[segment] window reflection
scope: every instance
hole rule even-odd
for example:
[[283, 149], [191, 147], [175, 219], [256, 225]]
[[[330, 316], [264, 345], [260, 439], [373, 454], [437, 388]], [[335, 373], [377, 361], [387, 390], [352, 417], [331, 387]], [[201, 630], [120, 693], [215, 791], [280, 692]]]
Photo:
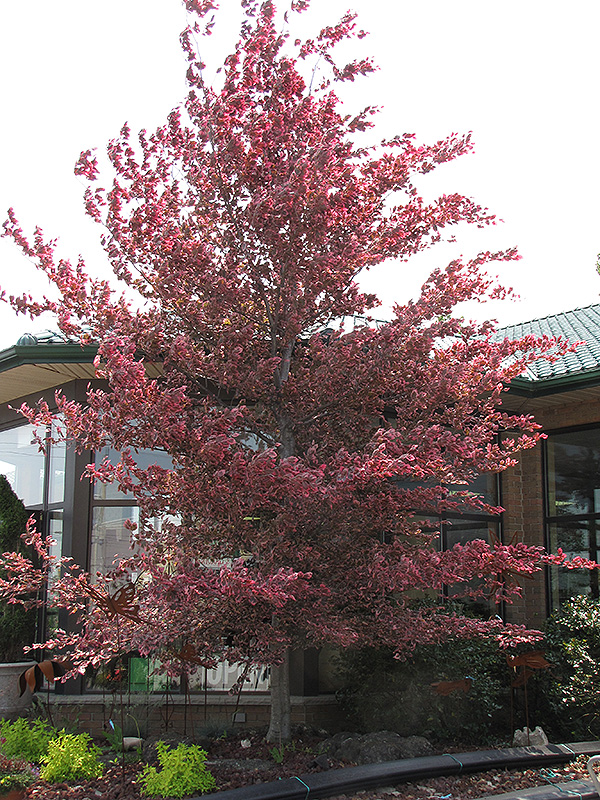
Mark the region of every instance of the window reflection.
[[548, 438], [547, 448], [548, 516], [600, 513], [600, 430], [587, 430], [553, 435]]
[[[548, 527], [549, 539], [549, 549], [555, 553], [561, 547], [569, 559], [578, 556], [597, 561], [599, 556], [600, 534], [600, 517], [599, 519], [577, 520], [551, 523]], [[585, 595], [599, 599], [598, 570], [570, 569], [553, 567], [550, 572], [551, 593], [553, 606], [559, 606], [575, 595]]]
[[[133, 455], [138, 466], [144, 470], [153, 465], [157, 465], [166, 469], [171, 469], [173, 465], [172, 458], [166, 452], [158, 450], [141, 450]], [[94, 487], [94, 499], [106, 501], [115, 500], [121, 500], [134, 497], [131, 493], [126, 493], [119, 491], [117, 484], [113, 483], [105, 484], [96, 480]], [[106, 459], [112, 464], [116, 465], [120, 460], [121, 456], [120, 452], [106, 445], [105, 447], [95, 453], [95, 465], [98, 466]]]
[[[58, 609], [52, 605], [52, 599], [53, 587], [59, 577], [59, 570], [55, 567], [51, 567], [48, 576], [48, 581], [47, 604], [45, 608], [46, 622], [45, 621], [46, 633], [47, 637], [58, 628]], [[50, 555], [59, 558], [62, 554], [63, 526], [63, 515], [62, 511], [49, 511], [48, 530], [49, 537], [55, 542], [49, 548]]]
[[[550, 551], [555, 553], [560, 547], [569, 558], [577, 556], [598, 561], [600, 538], [600, 428], [550, 434], [546, 443], [546, 498], [547, 545]], [[599, 598], [598, 571], [581, 570], [552, 567], [549, 571], [550, 600], [553, 608], [557, 608], [572, 596], [581, 594]]]
[[66, 441], [57, 441], [56, 430], [56, 422], [54, 422], [52, 435], [53, 443], [50, 448], [49, 459], [48, 504], [62, 503], [64, 500], [65, 476], [66, 454]]
[[38, 444], [32, 442], [33, 435], [36, 428], [32, 425], [25, 425], [0, 432], [0, 473], [5, 475], [16, 495], [22, 500], [26, 507], [43, 504], [45, 455], [40, 451]]
[[139, 509], [135, 506], [98, 506], [93, 509], [91, 546], [90, 553], [90, 572], [92, 576], [98, 572], [105, 573], [111, 571], [121, 559], [129, 558], [132, 554], [130, 543], [131, 532], [125, 525], [126, 519], [137, 524], [139, 516]]

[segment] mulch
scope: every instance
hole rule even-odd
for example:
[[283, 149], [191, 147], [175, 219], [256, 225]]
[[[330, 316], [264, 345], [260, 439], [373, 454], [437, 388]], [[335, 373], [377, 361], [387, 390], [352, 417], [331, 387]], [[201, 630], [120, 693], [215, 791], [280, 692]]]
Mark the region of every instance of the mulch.
[[[586, 755], [568, 764], [547, 768], [515, 771], [497, 770], [473, 774], [431, 778], [426, 780], [335, 796], [330, 800], [469, 800], [549, 783], [588, 779]], [[272, 755], [273, 746], [257, 738], [251, 741], [250, 747], [242, 747], [239, 740], [218, 740], [205, 747], [208, 751], [207, 766], [215, 777], [218, 789], [222, 790], [320, 771], [325, 768], [340, 768], [351, 765], [324, 759], [315, 760], [317, 741], [309, 739], [294, 742], [293, 749], [285, 749], [281, 763], [276, 763]], [[126, 764], [124, 772], [122, 766], [113, 763], [108, 766], [102, 778], [70, 784], [50, 784], [39, 781], [25, 790], [24, 797], [39, 800], [146, 800], [140, 793], [136, 780], [143, 765], [138, 763]], [[447, 746], [440, 752], [448, 752]]]

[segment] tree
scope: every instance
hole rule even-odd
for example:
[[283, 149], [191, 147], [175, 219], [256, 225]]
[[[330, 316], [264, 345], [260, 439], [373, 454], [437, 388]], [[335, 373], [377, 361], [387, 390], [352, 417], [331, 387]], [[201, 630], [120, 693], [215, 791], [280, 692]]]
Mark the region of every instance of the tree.
[[[440, 593], [445, 586], [462, 587], [464, 596], [484, 594], [499, 603], [519, 592], [513, 577], [541, 568], [539, 548], [477, 541], [439, 553], [432, 531], [423, 531], [416, 514], [434, 517], [443, 510], [490, 509], [467, 485], [480, 472], [505, 470], [519, 451], [537, 443], [538, 427], [531, 418], [501, 411], [502, 388], [531, 361], [565, 348], [549, 340], [494, 341], [492, 324], [473, 324], [451, 313], [458, 301], [506, 294], [482, 272], [487, 261], [517, 257], [513, 251], [479, 256], [433, 272], [416, 301], [397, 307], [388, 323], [332, 327], [332, 321], [369, 316], [378, 299], [359, 290], [359, 273], [390, 258], [400, 262], [440, 239], [442, 229], [460, 222], [489, 225], [494, 217], [467, 198], [452, 194], [427, 205], [416, 191], [415, 178], [471, 150], [470, 136], [453, 135], [430, 146], [418, 146], [410, 134], [363, 147], [359, 138], [372, 124], [373, 109], [345, 116], [332, 87], [374, 69], [368, 60], [338, 66], [333, 54], [337, 43], [361, 35], [351, 14], [306, 42], [277, 31], [273, 3], [244, 2], [246, 17], [236, 49], [225, 61], [220, 88], [206, 85], [194, 40], [213, 4], [185, 0], [192, 19], [181, 40], [189, 61], [187, 98], [154, 133], [140, 132], [136, 145], [126, 124], [107, 148], [114, 175], [110, 189], [98, 188], [99, 164], [91, 150], [82, 153], [75, 171], [91, 181], [85, 195], [86, 212], [104, 228], [103, 244], [112, 269], [130, 294], [115, 295], [107, 282], [88, 279], [84, 263], [55, 258], [54, 245], [38, 228], [30, 242], [11, 210], [4, 230], [56, 285], [61, 299], [10, 298], [22, 313], [54, 312], [63, 333], [98, 343], [97, 374], [108, 382], [105, 390], [90, 389], [85, 407], [56, 396], [63, 434], [80, 448], [96, 450], [108, 443], [122, 453], [121, 462], [88, 469], [92, 480], [113, 481], [138, 498], [141, 522], [131, 532], [135, 551], [116, 574], [94, 578], [63, 562], [63, 578], [53, 584], [54, 602], [86, 617], [80, 634], [58, 632], [47, 646], [67, 650], [79, 671], [125, 647], [159, 655], [174, 668], [213, 664], [219, 659], [272, 665], [272, 739], [289, 737], [288, 648], [360, 644], [392, 646], [398, 654], [445, 636], [493, 635], [515, 641], [528, 635], [521, 629], [444, 612], [444, 602], [415, 604], [415, 591]], [[134, 456], [139, 448], [163, 449], [173, 457], [173, 469], [137, 467]], [[105, 585], [134, 571], [144, 576], [110, 602], [89, 581]], [[44, 403], [21, 413], [44, 428], [54, 415]], [[330, 78], [303, 79], [304, 64], [327, 64]], [[38, 533], [27, 535], [47, 564], [52, 562]], [[162, 377], [151, 380], [144, 367], [149, 362], [162, 364]], [[27, 586], [44, 581], [44, 570], [27, 570]], [[301, 12], [308, 3], [295, 0], [289, 14]], [[12, 561], [13, 573], [24, 570], [23, 562]], [[3, 588], [15, 596], [15, 582]]]
[[[36, 629], [37, 615], [34, 609], [27, 610], [20, 604], [0, 602], [0, 662], [18, 662], [25, 659], [24, 648], [30, 646], [36, 637]], [[28, 515], [24, 505], [14, 492], [10, 484], [4, 475], [0, 475], [0, 544], [1, 552], [14, 550], [24, 555], [26, 551], [20, 537], [26, 526]]]

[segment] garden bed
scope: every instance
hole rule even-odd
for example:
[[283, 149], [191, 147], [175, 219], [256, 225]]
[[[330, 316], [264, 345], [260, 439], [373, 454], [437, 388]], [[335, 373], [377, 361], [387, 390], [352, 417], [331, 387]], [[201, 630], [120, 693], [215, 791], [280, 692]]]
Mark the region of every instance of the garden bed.
[[[550, 768], [526, 769], [515, 771], [496, 769], [479, 773], [436, 777], [398, 785], [334, 796], [333, 800], [417, 800], [468, 800], [550, 783], [587, 779], [586, 765], [588, 756], [582, 756], [572, 762]], [[243, 738], [218, 739], [208, 746], [208, 767], [214, 776], [218, 790], [223, 790], [263, 783], [319, 771], [352, 765], [317, 757], [319, 739], [312, 737], [295, 741], [293, 745], [282, 751], [257, 738], [250, 740], [250, 747], [242, 747]], [[121, 764], [109, 764], [102, 778], [54, 785], [41, 781], [37, 782], [25, 790], [24, 797], [42, 800], [145, 800], [137, 783], [143, 764], [139, 762], [126, 764], [124, 773]]]

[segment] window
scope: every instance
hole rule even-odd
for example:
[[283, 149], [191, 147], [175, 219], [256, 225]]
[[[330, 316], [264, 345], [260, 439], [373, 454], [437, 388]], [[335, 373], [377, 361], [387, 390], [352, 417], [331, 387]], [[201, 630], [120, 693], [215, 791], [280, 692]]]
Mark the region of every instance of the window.
[[40, 451], [39, 445], [32, 440], [36, 427], [28, 424], [0, 431], [0, 472], [6, 476], [14, 491], [27, 508], [39, 509], [51, 504], [61, 504], [64, 498], [66, 446], [64, 442], [53, 445], [48, 444], [45, 453]]
[[[457, 544], [464, 544], [479, 539], [491, 544], [494, 540], [501, 541], [501, 517], [480, 511], [466, 510], [462, 513], [446, 512], [437, 517], [430, 514], [418, 514], [416, 518], [422, 522], [423, 530], [437, 533], [437, 546], [442, 550], [450, 550]], [[497, 473], [482, 473], [469, 484], [452, 486], [455, 491], [466, 491], [479, 496], [488, 504], [495, 507], [499, 505], [499, 482]], [[481, 581], [473, 580], [460, 585], [447, 586], [444, 594], [450, 598], [455, 597], [477, 615], [485, 617], [498, 613], [498, 608], [493, 602], [482, 597], [477, 599], [459, 597], [464, 589], [475, 589]], [[403, 489], [418, 485], [415, 483], [404, 482], [400, 485]], [[449, 497], [453, 496], [451, 491]]]
[[[553, 553], [560, 547], [568, 557], [580, 556], [598, 561], [600, 546], [600, 428], [587, 428], [549, 434], [545, 444], [545, 479], [546, 501], [545, 515], [547, 548]], [[555, 609], [575, 594], [583, 594], [599, 598], [598, 575], [596, 571], [580, 570], [552, 567], [549, 572], [549, 599], [551, 608]]]
[[[117, 562], [132, 555], [130, 544], [131, 531], [125, 526], [126, 520], [137, 524], [139, 517], [139, 509], [133, 502], [133, 494], [120, 492], [117, 484], [106, 484], [96, 481], [94, 485], [89, 564], [89, 571], [93, 576], [97, 571], [107, 572], [114, 568]], [[172, 459], [166, 452], [155, 450], [142, 450], [132, 454], [138, 466], [143, 469], [155, 464], [168, 469], [172, 468]], [[106, 458], [114, 465], [120, 460], [120, 453], [108, 446], [95, 453], [95, 465], [100, 465]], [[160, 529], [160, 520], [153, 520], [155, 528]]]

